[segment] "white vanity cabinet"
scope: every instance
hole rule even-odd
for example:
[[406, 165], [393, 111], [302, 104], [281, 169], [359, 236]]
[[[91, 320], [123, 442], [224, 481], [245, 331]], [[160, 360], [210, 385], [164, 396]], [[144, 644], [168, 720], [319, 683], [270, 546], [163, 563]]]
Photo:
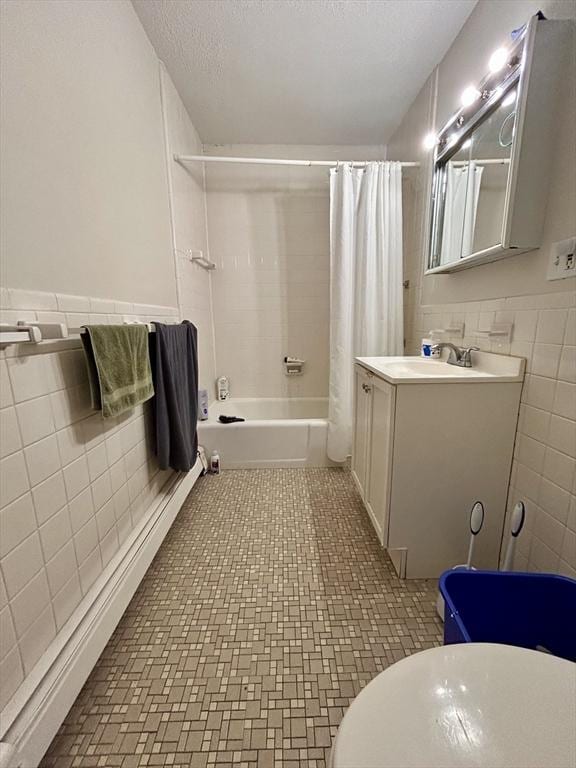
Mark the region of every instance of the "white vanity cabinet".
[[[466, 561], [469, 538], [469, 513], [475, 501], [482, 500], [486, 513], [484, 527], [477, 538], [474, 565], [480, 568], [498, 568], [523, 374], [523, 360], [514, 357], [516, 371], [495, 372], [456, 368], [445, 363], [409, 358], [359, 358], [355, 368], [354, 423], [352, 473], [380, 542], [386, 548], [399, 575], [408, 578], [436, 578], [443, 570]], [[480, 353], [484, 360], [501, 356]]]

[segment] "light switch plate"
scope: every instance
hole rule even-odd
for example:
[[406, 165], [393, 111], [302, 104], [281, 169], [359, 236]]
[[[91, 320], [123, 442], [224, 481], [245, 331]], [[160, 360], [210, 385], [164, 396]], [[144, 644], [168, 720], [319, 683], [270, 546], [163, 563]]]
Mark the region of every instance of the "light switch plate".
[[548, 267], [547, 280], [558, 280], [576, 276], [576, 236], [569, 239], [557, 242], [552, 244]]

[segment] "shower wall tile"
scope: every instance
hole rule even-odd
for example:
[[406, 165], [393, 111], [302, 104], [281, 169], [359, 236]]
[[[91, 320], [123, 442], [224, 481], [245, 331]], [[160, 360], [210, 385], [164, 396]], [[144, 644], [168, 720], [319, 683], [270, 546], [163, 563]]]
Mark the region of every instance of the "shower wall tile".
[[[78, 337], [44, 344], [10, 346], [0, 351], [0, 424], [2, 428], [2, 454], [0, 461], [0, 616], [3, 626], [13, 628], [15, 642], [3, 642], [0, 648], [0, 673], [2, 677], [1, 711], [57, 636], [125, 540], [143, 518], [171, 473], [159, 472], [150, 449], [150, 407], [147, 403], [116, 419], [105, 420], [91, 410], [84, 355]], [[14, 321], [23, 317], [51, 322], [65, 322], [64, 317], [78, 320], [80, 316], [104, 323], [122, 323], [124, 315], [133, 319], [174, 321], [179, 319], [178, 308], [129, 304], [98, 298], [45, 294], [26, 291], [2, 291], [3, 308], [14, 312]]]
[[[278, 397], [303, 396], [326, 397], [328, 389], [329, 271], [329, 192], [326, 172], [321, 170], [284, 168], [207, 165], [207, 199], [211, 257], [218, 266], [212, 277], [217, 374], [229, 377], [232, 397]], [[288, 355], [307, 360], [303, 376], [288, 379], [284, 373], [283, 358]]]
[[[517, 566], [530, 570], [548, 570], [576, 577], [576, 552], [573, 545], [573, 535], [576, 522], [576, 367], [576, 293], [572, 291], [499, 299], [495, 302], [466, 302], [461, 304], [423, 305], [416, 300], [406, 307], [406, 354], [418, 354], [421, 339], [432, 327], [442, 327], [464, 312], [465, 338], [447, 338], [457, 344], [478, 346], [484, 350], [526, 357], [527, 371], [523, 388], [508, 506], [508, 515], [519, 499], [528, 504], [530, 524], [519, 539]], [[483, 321], [475, 321], [487, 312], [497, 312], [499, 317], [513, 323], [512, 341], [509, 346], [496, 344], [477, 332]], [[416, 273], [416, 291], [418, 295], [420, 277]]]

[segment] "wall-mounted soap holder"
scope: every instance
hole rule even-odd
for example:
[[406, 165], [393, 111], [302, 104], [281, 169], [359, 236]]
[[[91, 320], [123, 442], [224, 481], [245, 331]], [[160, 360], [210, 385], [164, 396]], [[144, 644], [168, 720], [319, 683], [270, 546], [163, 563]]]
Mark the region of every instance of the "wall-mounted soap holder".
[[287, 356], [284, 358], [285, 374], [288, 376], [297, 376], [303, 374], [303, 368], [306, 362], [307, 361]]
[[504, 322], [502, 323], [492, 323], [491, 328], [483, 330], [479, 329], [476, 332], [477, 335], [485, 335], [496, 340], [500, 343], [511, 343], [513, 328], [513, 323]]
[[449, 326], [445, 328], [434, 329], [429, 333], [433, 334], [444, 335], [449, 335], [454, 337], [463, 338], [464, 336], [465, 326], [464, 322], [452, 322]]

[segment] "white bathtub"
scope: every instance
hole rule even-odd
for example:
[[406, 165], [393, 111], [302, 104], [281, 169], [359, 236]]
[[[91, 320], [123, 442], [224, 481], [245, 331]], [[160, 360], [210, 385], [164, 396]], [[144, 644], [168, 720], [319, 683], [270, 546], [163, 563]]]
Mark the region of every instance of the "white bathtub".
[[[223, 469], [281, 467], [324, 467], [333, 465], [326, 454], [328, 400], [324, 398], [235, 398], [222, 402], [214, 402], [209, 409], [209, 420], [198, 422], [199, 443], [205, 448], [208, 457], [214, 449], [218, 451]], [[218, 418], [220, 414], [244, 417], [246, 422], [230, 424], [219, 424]]]

